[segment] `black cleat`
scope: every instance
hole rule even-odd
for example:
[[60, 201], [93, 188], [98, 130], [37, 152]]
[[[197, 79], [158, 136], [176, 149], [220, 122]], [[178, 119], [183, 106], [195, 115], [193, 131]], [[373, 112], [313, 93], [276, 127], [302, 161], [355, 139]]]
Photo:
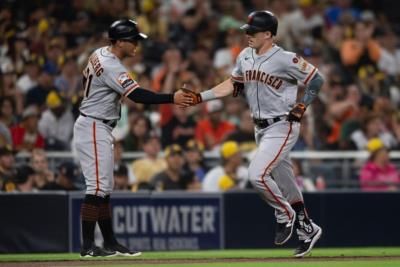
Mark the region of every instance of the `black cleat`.
[[308, 239], [302, 240], [299, 241], [299, 246], [295, 249], [294, 256], [297, 257], [303, 257], [310, 253], [313, 247], [320, 237], [321, 237], [322, 233], [322, 229], [318, 226], [315, 225], [314, 227], [318, 227], [316, 232], [310, 237]]
[[287, 242], [290, 238], [293, 232], [296, 216], [297, 215], [293, 214], [291, 219], [289, 222], [281, 223], [277, 223], [275, 237], [275, 244], [277, 245], [281, 245]]
[[138, 251], [132, 251], [127, 248], [124, 246], [118, 243], [116, 243], [111, 245], [107, 245], [105, 244], [104, 246], [107, 250], [112, 251], [118, 256], [132, 256], [130, 257], [140, 256], [142, 253]]
[[116, 255], [116, 252], [114, 251], [110, 251], [93, 245], [93, 246], [88, 249], [81, 249], [80, 256], [85, 258], [94, 257], [111, 257]]

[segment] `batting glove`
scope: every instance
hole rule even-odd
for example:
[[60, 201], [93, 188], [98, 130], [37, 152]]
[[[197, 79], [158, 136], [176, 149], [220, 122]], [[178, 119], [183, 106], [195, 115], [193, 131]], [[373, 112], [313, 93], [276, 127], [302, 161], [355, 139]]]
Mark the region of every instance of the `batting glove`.
[[301, 118], [302, 120], [303, 115], [306, 110], [306, 108], [305, 104], [301, 103], [297, 103], [290, 111], [287, 118], [287, 121], [292, 122], [300, 122]]

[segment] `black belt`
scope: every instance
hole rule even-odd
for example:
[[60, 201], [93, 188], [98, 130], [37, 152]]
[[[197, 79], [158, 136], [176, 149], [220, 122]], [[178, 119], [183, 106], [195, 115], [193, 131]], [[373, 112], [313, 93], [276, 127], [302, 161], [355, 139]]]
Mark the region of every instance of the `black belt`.
[[280, 116], [282, 117], [278, 117], [267, 119], [261, 119], [253, 118], [253, 121], [255, 125], [259, 128], [266, 128], [274, 123], [281, 121], [287, 118], [285, 117], [287, 116]]
[[109, 126], [113, 128], [116, 126], [117, 122], [117, 120], [109, 120], [101, 119], [91, 116], [85, 114], [81, 112], [80, 111], [80, 115], [84, 117], [88, 117], [93, 119], [98, 120]]

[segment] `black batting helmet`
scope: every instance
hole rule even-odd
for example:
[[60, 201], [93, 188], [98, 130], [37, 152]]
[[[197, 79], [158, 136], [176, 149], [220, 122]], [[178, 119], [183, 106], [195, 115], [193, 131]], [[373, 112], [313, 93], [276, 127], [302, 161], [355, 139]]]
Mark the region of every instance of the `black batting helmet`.
[[249, 14], [247, 23], [240, 27], [240, 29], [244, 30], [249, 33], [254, 33], [266, 31], [270, 31], [272, 35], [276, 35], [277, 33], [278, 22], [277, 19], [273, 13], [265, 10], [266, 11], [255, 11]]
[[135, 21], [127, 19], [122, 19], [114, 22], [113, 22], [109, 28], [108, 33], [109, 39], [114, 40], [142, 40], [147, 38], [147, 35], [140, 33], [140, 32]]

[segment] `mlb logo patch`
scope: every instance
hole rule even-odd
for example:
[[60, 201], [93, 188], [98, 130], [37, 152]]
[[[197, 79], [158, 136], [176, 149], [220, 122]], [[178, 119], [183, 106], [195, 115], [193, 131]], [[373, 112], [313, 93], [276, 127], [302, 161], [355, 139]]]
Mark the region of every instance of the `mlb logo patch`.
[[133, 84], [134, 82], [128, 73], [124, 72], [119, 75], [118, 80], [119, 84], [124, 88], [127, 88]]

